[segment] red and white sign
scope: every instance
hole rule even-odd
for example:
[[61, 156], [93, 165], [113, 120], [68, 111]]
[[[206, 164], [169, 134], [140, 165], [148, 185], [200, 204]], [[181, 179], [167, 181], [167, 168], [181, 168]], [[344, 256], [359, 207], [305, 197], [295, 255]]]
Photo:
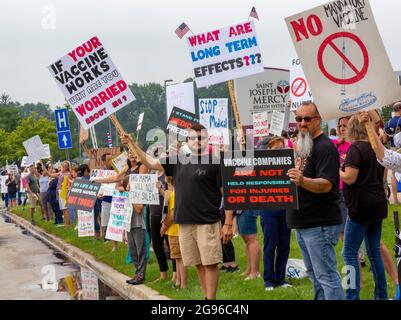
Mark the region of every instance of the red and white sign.
[[253, 136], [256, 137], [264, 137], [269, 135], [269, 131], [268, 114], [267, 112], [261, 112], [259, 113], [253, 113]]
[[291, 111], [295, 111], [299, 106], [303, 102], [309, 101], [313, 101], [312, 93], [311, 92], [301, 65], [300, 59], [296, 58], [290, 59], [290, 75], [291, 107]]
[[136, 99], [134, 96], [99, 39], [95, 36], [84, 43], [78, 46], [60, 59], [48, 67], [49, 70], [64, 95], [66, 100], [71, 106], [75, 114], [83, 127], [88, 129], [124, 107]]
[[[385, 106], [401, 99], [401, 90], [396, 81], [393, 70], [376, 25], [370, 4], [368, 0], [363, 1], [348, 1], [347, 5], [343, 5], [343, 1], [333, 1], [312, 9], [287, 18], [286, 22], [304, 71], [316, 104], [323, 119], [330, 120], [355, 113], [361, 110], [369, 110]], [[293, 96], [301, 93], [302, 81], [298, 80], [291, 91]]]

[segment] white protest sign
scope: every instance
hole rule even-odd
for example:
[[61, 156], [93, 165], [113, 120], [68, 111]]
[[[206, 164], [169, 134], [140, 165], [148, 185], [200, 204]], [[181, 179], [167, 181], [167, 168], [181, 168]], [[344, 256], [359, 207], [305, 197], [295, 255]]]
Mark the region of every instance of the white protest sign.
[[29, 167], [32, 163], [33, 165], [33, 161], [28, 158], [30, 157], [24, 156], [23, 157], [21, 161], [21, 166], [22, 168], [27, 167]]
[[144, 112], [140, 114], [138, 118], [137, 126], [136, 130], [137, 132], [141, 130], [144, 117]]
[[287, 106], [290, 95], [289, 72], [288, 70], [270, 68], [266, 68], [263, 73], [244, 78], [239, 79], [235, 81], [235, 95], [236, 95], [241, 122], [245, 126], [252, 126], [253, 122], [252, 113], [268, 111], [268, 120], [270, 123], [271, 114], [274, 110], [284, 112], [289, 108]]
[[1, 193], [6, 194], [8, 193], [8, 189], [6, 183], [7, 178], [8, 180], [8, 176], [0, 176]]
[[128, 197], [128, 202], [125, 207], [125, 214], [123, 224], [123, 229], [128, 232], [130, 232], [131, 228], [131, 223], [133, 211], [133, 207]]
[[48, 67], [48, 69], [63, 93], [67, 102], [69, 103], [82, 126], [87, 129], [98, 123], [135, 100], [134, 96], [99, 39], [96, 36], [75, 48], [53, 64]]
[[271, 119], [270, 134], [272, 134], [276, 136], [281, 136], [282, 132], [284, 128], [285, 120], [285, 114], [281, 112], [275, 111], [273, 111], [272, 117]]
[[230, 144], [229, 138], [228, 115], [228, 99], [199, 99], [199, 115], [200, 123], [207, 128], [209, 137], [209, 144], [228, 145]]
[[30, 160], [34, 162], [39, 160], [44, 159], [47, 157], [47, 153], [45, 149], [39, 136], [37, 135], [23, 142], [23, 145], [25, 149], [28, 154]]
[[187, 83], [185, 83], [170, 85], [166, 87], [166, 104], [167, 108], [166, 112], [167, 116], [167, 120], [169, 119], [172, 111], [174, 107], [193, 113], [195, 113], [194, 85], [192, 81]]
[[344, 1], [333, 1], [285, 19], [296, 50], [312, 92], [316, 104], [323, 119], [327, 121], [352, 114], [361, 110], [368, 110], [378, 108], [393, 103], [401, 98], [401, 90], [394, 76], [394, 72], [386, 52], [375, 22], [372, 10], [368, 0], [362, 1], [347, 1], [345, 6]]
[[6, 171], [11, 174], [17, 174], [18, 172], [18, 166], [16, 165], [7, 165], [6, 167]]
[[264, 137], [269, 135], [269, 129], [268, 116], [267, 112], [262, 112], [258, 113], [254, 113], [253, 116], [253, 136], [256, 137]]
[[128, 198], [128, 192], [119, 192], [115, 191], [112, 200], [110, 213], [110, 217], [105, 238], [114, 241], [123, 242], [124, 224], [124, 220], [125, 216], [126, 206], [130, 205]]
[[46, 153], [46, 157], [42, 159], [47, 159], [51, 158], [51, 155], [50, 148], [49, 144], [43, 144], [44, 149]]
[[[96, 181], [97, 179], [101, 179], [110, 177], [118, 175], [116, 174], [118, 173], [114, 170], [107, 170], [93, 169], [91, 172], [90, 181]], [[102, 183], [98, 194], [100, 195], [107, 196], [112, 196], [115, 190], [115, 183]]]
[[130, 190], [129, 194], [130, 196], [130, 202], [133, 204], [140, 204], [159, 205], [159, 192], [157, 188], [157, 183], [158, 179], [156, 174], [132, 174], [129, 176]]
[[111, 160], [111, 164], [117, 173], [119, 173], [123, 171], [128, 165], [127, 163], [128, 157], [128, 153], [125, 151], [119, 155]]
[[94, 236], [95, 234], [94, 215], [93, 211], [90, 212], [81, 210], [77, 210], [78, 222], [78, 237], [83, 237]]
[[253, 21], [247, 22], [191, 36], [187, 38], [197, 86], [199, 88], [263, 72], [264, 71], [260, 48]]
[[291, 107], [291, 111], [296, 111], [303, 101], [304, 102], [309, 101], [313, 101], [312, 93], [311, 92], [304, 73], [302, 67], [300, 59], [296, 58], [290, 59], [290, 87]]
[[98, 279], [95, 273], [90, 270], [82, 268], [81, 269], [81, 278], [82, 292], [82, 296], [83, 300], [99, 300], [99, 290]]

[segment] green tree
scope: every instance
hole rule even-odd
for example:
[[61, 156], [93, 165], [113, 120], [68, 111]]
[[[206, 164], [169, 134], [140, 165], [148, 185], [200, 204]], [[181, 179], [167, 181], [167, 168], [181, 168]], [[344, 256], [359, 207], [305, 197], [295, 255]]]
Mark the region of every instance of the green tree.
[[54, 123], [43, 117], [39, 117], [35, 114], [33, 114], [26, 118], [21, 120], [19, 124], [14, 131], [10, 133], [8, 137], [8, 141], [10, 146], [10, 152], [7, 159], [15, 161], [20, 161], [23, 156], [27, 155], [23, 143], [24, 141], [36, 135], [39, 135], [41, 139], [43, 144], [49, 144], [51, 152], [53, 156], [58, 148], [57, 145], [57, 138], [56, 131]]

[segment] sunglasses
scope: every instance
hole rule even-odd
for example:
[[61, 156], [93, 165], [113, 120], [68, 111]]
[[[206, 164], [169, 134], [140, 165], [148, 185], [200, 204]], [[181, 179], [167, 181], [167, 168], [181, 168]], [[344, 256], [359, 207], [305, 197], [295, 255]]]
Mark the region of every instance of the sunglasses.
[[319, 116], [309, 117], [303, 117], [297, 116], [295, 119], [295, 120], [297, 123], [301, 123], [303, 121], [307, 123], [311, 122], [313, 119], [320, 118]]
[[199, 141], [204, 141], [208, 139], [208, 137], [204, 136], [192, 136], [188, 137], [189, 140], [194, 141], [198, 140]]

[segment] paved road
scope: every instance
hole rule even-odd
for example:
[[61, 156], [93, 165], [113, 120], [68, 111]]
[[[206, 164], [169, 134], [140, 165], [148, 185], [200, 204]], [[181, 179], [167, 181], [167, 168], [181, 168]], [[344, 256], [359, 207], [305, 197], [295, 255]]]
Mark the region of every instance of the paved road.
[[56, 265], [62, 261], [53, 255], [53, 251], [40, 241], [31, 236], [23, 234], [21, 229], [13, 224], [5, 223], [3, 216], [0, 216], [0, 299], [25, 300], [63, 300], [70, 299], [69, 294], [65, 292], [58, 292], [50, 290], [43, 290], [40, 285], [44, 276], [41, 272], [43, 267], [47, 265], [54, 265], [56, 269], [56, 279], [64, 277], [72, 271], [70, 266]]

